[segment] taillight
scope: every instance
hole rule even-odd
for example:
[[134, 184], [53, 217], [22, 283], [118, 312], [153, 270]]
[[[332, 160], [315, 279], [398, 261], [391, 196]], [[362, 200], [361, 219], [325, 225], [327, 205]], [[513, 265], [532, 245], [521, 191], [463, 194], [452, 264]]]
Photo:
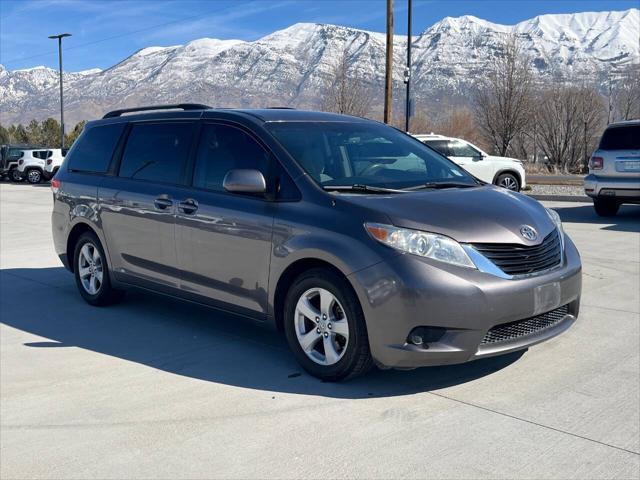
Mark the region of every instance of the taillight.
[[61, 186], [61, 181], [55, 178], [51, 180], [51, 188], [54, 194], [58, 193], [59, 190]]
[[603, 169], [603, 163], [604, 161], [602, 157], [594, 157], [596, 156], [590, 158], [590, 168], [593, 170], [599, 170]]
[[52, 163], [52, 159], [47, 159], [46, 163], [48, 164], [46, 165], [51, 165]]

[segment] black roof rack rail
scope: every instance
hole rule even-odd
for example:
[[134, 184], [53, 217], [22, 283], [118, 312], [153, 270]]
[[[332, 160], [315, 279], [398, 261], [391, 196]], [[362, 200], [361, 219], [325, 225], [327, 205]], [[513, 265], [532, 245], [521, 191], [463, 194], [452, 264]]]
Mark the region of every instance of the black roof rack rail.
[[145, 106], [132, 108], [120, 109], [109, 112], [103, 116], [103, 119], [118, 117], [126, 113], [159, 110], [175, 109], [190, 110], [200, 110], [211, 109], [212, 107], [202, 104], [183, 103], [179, 104], [159, 105], [149, 106]]

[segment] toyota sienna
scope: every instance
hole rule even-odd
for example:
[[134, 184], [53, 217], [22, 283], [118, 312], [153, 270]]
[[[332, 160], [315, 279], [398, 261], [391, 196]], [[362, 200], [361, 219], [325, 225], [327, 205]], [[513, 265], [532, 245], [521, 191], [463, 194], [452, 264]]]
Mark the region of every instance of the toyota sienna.
[[283, 331], [293, 354], [306, 371], [325, 380], [342, 380], [365, 372], [374, 364], [387, 369], [460, 363], [523, 349], [562, 333], [576, 321], [581, 295], [581, 262], [577, 249], [563, 230], [558, 214], [525, 195], [484, 183], [416, 139], [385, 124], [352, 116], [287, 109], [238, 110], [214, 109], [201, 105], [181, 104], [114, 111], [87, 125], [52, 182], [54, 201], [52, 224], [55, 248], [64, 265], [73, 273], [81, 296], [92, 305], [107, 305], [120, 297], [124, 289], [135, 287], [203, 304], [268, 323]]

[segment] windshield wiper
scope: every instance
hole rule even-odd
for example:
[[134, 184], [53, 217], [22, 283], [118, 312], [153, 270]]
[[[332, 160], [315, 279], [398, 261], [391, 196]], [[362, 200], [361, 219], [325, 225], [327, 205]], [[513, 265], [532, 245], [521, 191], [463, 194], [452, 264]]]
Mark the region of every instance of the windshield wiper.
[[458, 182], [427, 182], [427, 183], [411, 187], [404, 189], [406, 191], [411, 191], [423, 189], [433, 189], [456, 188], [467, 188], [479, 186], [481, 184], [473, 184]]
[[322, 187], [328, 191], [350, 191], [372, 193], [406, 193], [408, 190], [400, 189], [394, 189], [382, 187], [371, 186], [363, 184], [354, 184], [350, 185], [326, 185]]

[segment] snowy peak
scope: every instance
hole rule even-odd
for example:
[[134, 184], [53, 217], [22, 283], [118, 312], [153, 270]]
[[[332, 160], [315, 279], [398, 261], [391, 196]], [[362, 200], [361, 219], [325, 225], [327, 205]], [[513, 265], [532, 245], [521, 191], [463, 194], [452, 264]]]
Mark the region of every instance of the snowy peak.
[[[182, 45], [149, 47], [141, 49], [110, 68], [65, 73], [65, 98], [70, 122], [96, 117], [109, 109], [153, 103], [199, 102], [224, 107], [255, 107], [277, 104], [298, 107], [316, 108], [333, 79], [333, 69], [343, 54], [348, 54], [349, 74], [361, 80], [371, 92], [374, 108], [381, 105], [385, 71], [386, 34], [336, 25], [315, 23], [298, 23], [252, 42], [203, 38]], [[485, 70], [487, 61], [499, 54], [506, 34], [517, 34], [539, 77], [560, 74], [570, 79], [586, 74], [595, 79], [605, 72], [629, 62], [640, 62], [640, 10], [632, 9], [619, 12], [591, 12], [556, 15], [542, 15], [510, 26], [493, 23], [470, 15], [444, 18], [411, 40], [414, 48], [412, 82], [417, 103], [450, 97], [464, 98]], [[5, 122], [27, 122], [33, 118], [45, 118], [56, 112], [58, 71], [44, 67], [10, 71], [0, 65], [0, 108]], [[394, 82], [397, 88], [402, 86], [407, 37], [395, 35], [394, 40]]]

